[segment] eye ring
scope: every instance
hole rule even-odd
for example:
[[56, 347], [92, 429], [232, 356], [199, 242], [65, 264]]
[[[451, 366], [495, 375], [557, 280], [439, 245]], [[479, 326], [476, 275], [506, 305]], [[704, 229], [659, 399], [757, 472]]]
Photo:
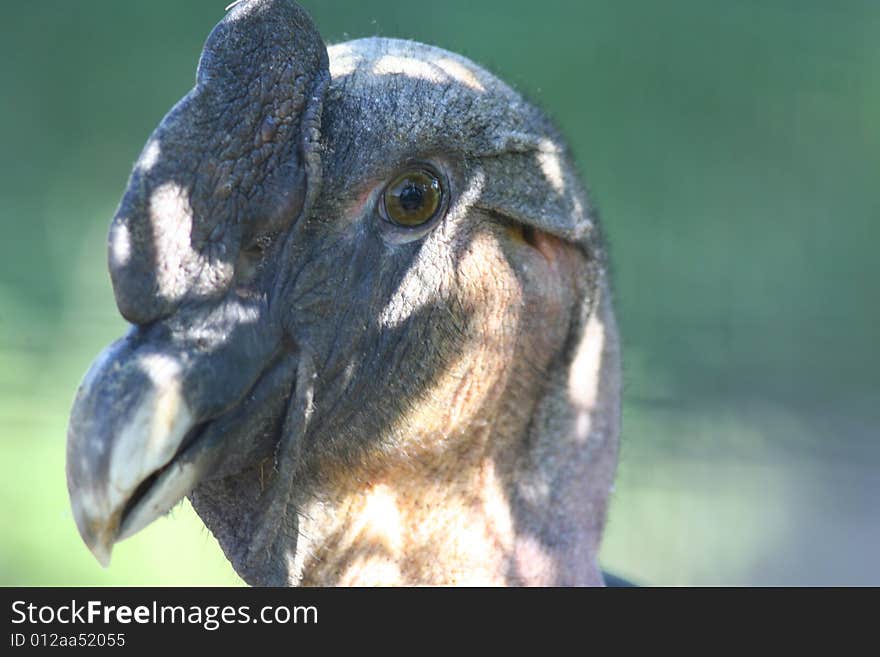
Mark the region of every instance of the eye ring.
[[382, 191], [379, 204], [380, 213], [383, 219], [396, 228], [404, 230], [419, 230], [433, 224], [438, 217], [442, 217], [446, 210], [448, 193], [445, 179], [437, 170], [427, 164], [416, 164], [403, 170], [393, 177]]

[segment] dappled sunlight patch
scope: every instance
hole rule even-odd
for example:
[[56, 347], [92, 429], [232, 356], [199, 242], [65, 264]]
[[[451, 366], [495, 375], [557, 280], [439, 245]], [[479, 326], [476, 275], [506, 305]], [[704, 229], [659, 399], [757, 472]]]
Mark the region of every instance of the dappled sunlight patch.
[[440, 69], [423, 60], [409, 57], [388, 54], [380, 58], [373, 66], [372, 73], [376, 75], [384, 75], [401, 74], [406, 76], [425, 80], [436, 84], [442, 82], [445, 77]]
[[563, 171], [564, 170], [561, 158], [561, 152], [558, 146], [548, 139], [542, 139], [536, 152], [536, 159], [547, 181], [556, 193], [563, 194], [566, 188]]
[[570, 370], [568, 386], [570, 400], [577, 413], [574, 438], [579, 443], [585, 443], [589, 437], [591, 425], [591, 414], [595, 411], [599, 392], [600, 370], [602, 363], [602, 353], [605, 346], [605, 326], [594, 312], [585, 329], [584, 335], [578, 347]]
[[472, 70], [460, 62], [449, 57], [441, 57], [433, 63], [446, 73], [449, 77], [458, 82], [475, 91], [484, 92], [485, 88]]
[[177, 183], [169, 182], [162, 185], [153, 192], [150, 198], [150, 218], [149, 222], [153, 229], [153, 238], [155, 242], [155, 251], [160, 261], [155, 270], [159, 294], [170, 300], [177, 300], [188, 290], [187, 265], [197, 260], [200, 256], [191, 246], [191, 236], [193, 221], [193, 211], [190, 204], [187, 190]]
[[135, 165], [135, 171], [143, 173], [148, 173], [155, 165], [158, 162], [161, 155], [161, 149], [159, 141], [155, 138], [149, 140], [142, 153]]
[[[411, 78], [424, 80], [437, 85], [445, 85], [456, 82], [474, 91], [481, 93], [485, 92], [485, 88], [473, 71], [462, 63], [450, 57], [439, 57], [430, 61], [417, 57], [411, 57], [404, 55], [386, 54], [379, 58], [372, 67], [371, 72], [375, 75], [403, 75]], [[345, 65], [340, 63], [340, 68]]]
[[356, 70], [362, 61], [363, 57], [358, 50], [348, 43], [339, 44], [328, 46], [329, 66], [330, 74], [332, 78], [337, 78], [349, 75]]
[[365, 492], [362, 512], [352, 530], [355, 535], [362, 536], [381, 544], [391, 557], [400, 558], [403, 545], [403, 525], [396, 494], [392, 488], [384, 484], [378, 484]]

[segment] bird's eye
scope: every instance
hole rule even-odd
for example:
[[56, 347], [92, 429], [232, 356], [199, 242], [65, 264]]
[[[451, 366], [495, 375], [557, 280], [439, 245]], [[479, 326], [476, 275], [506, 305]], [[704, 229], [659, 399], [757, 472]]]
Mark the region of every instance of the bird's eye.
[[438, 175], [426, 169], [415, 169], [403, 173], [389, 183], [383, 194], [382, 203], [383, 215], [389, 222], [405, 227], [416, 227], [424, 225], [437, 216], [443, 204], [443, 186]]

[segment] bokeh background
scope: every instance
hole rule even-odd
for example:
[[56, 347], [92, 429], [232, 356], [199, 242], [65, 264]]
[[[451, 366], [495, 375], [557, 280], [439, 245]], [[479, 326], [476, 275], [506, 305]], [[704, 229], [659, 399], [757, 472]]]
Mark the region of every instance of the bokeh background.
[[[601, 210], [611, 240], [626, 364], [623, 450], [603, 555], [604, 566], [644, 584], [880, 584], [880, 352], [877, 339], [880, 320], [880, 4], [874, 0], [611, 0], [383, 1], [304, 0], [328, 42], [369, 35], [410, 37], [461, 52], [493, 70], [548, 109], [568, 137]], [[79, 0], [38, 0], [4, 4], [0, 39], [0, 584], [228, 584], [240, 582], [187, 504], [117, 548], [111, 568], [101, 570], [79, 540], [68, 506], [64, 474], [66, 417], [77, 383], [95, 354], [126, 329], [115, 309], [105, 264], [105, 233], [136, 155], [165, 111], [190, 88], [203, 39], [224, 11], [225, 0]]]

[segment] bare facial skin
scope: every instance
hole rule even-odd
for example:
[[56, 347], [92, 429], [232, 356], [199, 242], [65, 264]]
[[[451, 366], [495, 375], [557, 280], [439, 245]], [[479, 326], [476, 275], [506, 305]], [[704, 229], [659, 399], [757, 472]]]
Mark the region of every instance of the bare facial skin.
[[405, 40], [366, 39], [325, 47], [312, 22], [292, 0], [248, 0], [236, 4], [208, 39], [195, 89], [169, 113], [145, 146], [111, 227], [109, 263], [119, 310], [133, 325], [129, 333], [99, 356], [78, 390], [68, 433], [68, 482], [75, 518], [85, 542], [105, 564], [115, 542], [134, 534], [187, 495], [240, 575], [252, 585], [601, 585], [596, 559], [616, 464], [619, 423], [619, 350], [600, 229], [564, 143], [543, 114], [498, 79], [459, 55]]

